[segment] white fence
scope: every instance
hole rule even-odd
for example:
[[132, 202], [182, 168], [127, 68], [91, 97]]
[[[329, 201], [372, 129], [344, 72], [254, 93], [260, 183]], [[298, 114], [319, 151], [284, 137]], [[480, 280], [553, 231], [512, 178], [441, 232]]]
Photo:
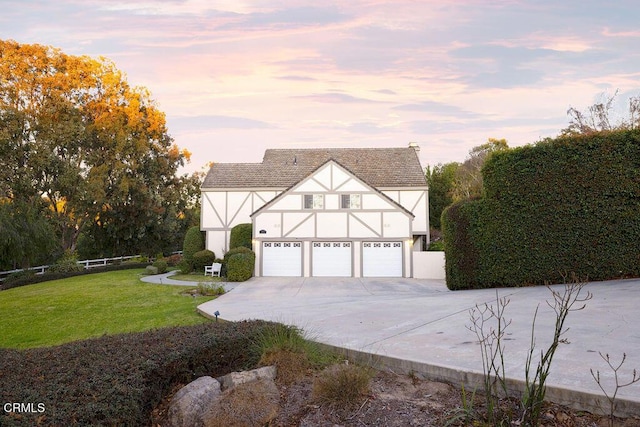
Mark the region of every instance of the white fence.
[[413, 258], [413, 278], [445, 280], [446, 279], [445, 270], [445, 253], [442, 251], [423, 251], [425, 252], [416, 251], [412, 252]]
[[[123, 256], [111, 258], [106, 258], [87, 260], [78, 261], [78, 264], [83, 265], [85, 269], [89, 269], [97, 267], [101, 267], [118, 263], [131, 259], [141, 256], [139, 255], [134, 255], [132, 256]], [[44, 274], [50, 266], [46, 265], [42, 266], [33, 267], [26, 269], [20, 269], [5, 271], [0, 272], [0, 282], [4, 280], [8, 276], [13, 273], [24, 271], [33, 271], [37, 274]]]

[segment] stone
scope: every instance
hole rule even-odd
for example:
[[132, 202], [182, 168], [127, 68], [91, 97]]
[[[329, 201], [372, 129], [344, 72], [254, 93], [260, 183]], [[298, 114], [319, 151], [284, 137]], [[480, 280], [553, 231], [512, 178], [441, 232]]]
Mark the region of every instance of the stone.
[[180, 427], [184, 426], [197, 427], [204, 426], [205, 422], [204, 417], [219, 399], [221, 394], [220, 383], [215, 379], [209, 376], [205, 376], [197, 379], [179, 390], [171, 400], [167, 414], [165, 427]]
[[264, 379], [274, 380], [276, 376], [276, 366], [267, 366], [249, 371], [239, 372], [233, 372], [217, 379], [221, 385], [222, 391], [236, 387], [241, 384]]
[[220, 399], [213, 404], [208, 413], [204, 415], [205, 427], [253, 426], [262, 426], [269, 425], [277, 416], [279, 409], [280, 392], [273, 379], [263, 378], [236, 385], [223, 391]]

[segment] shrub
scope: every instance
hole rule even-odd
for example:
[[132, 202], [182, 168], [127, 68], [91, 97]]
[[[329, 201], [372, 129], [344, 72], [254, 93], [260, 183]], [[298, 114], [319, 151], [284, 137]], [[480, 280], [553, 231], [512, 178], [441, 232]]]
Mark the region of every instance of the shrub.
[[444, 242], [440, 240], [441, 241], [434, 241], [430, 242], [429, 247], [426, 249], [429, 251], [443, 251], [444, 249]]
[[222, 295], [226, 292], [223, 286], [215, 283], [198, 283], [197, 290], [200, 295], [207, 296], [218, 296]]
[[252, 253], [254, 252], [250, 249], [243, 246], [239, 246], [229, 250], [224, 255], [222, 262], [221, 276], [227, 277], [227, 265], [230, 257], [233, 255], [241, 253]]
[[197, 252], [193, 254], [192, 263], [193, 269], [196, 271], [203, 271], [205, 266], [209, 266], [216, 260], [215, 253], [209, 250], [203, 250]]
[[192, 272], [193, 271], [193, 267], [191, 263], [184, 259], [179, 262], [177, 266], [181, 274], [188, 274]]
[[255, 255], [252, 251], [249, 253], [240, 253], [232, 255], [228, 260], [227, 264], [226, 279], [232, 282], [238, 282], [245, 281], [252, 277], [255, 263]]
[[199, 226], [192, 226], [186, 232], [183, 244], [183, 259], [189, 262], [192, 262], [193, 255], [197, 252], [205, 249], [204, 242], [203, 233], [200, 231]]
[[84, 266], [79, 264], [78, 265], [78, 261], [77, 254], [71, 251], [65, 251], [64, 255], [59, 259], [57, 260], [55, 264], [49, 267], [48, 271], [53, 272], [59, 272], [64, 273], [81, 271], [84, 270]]
[[243, 254], [254, 253], [251, 249], [241, 246], [231, 249], [224, 254], [223, 263], [223, 264], [227, 264], [229, 259], [232, 255], [239, 254]]
[[230, 242], [229, 246], [231, 250], [232, 249], [238, 247], [245, 247], [252, 250], [252, 223], [243, 223], [235, 226], [231, 229], [230, 236]]
[[157, 270], [158, 274], [162, 274], [166, 272], [168, 267], [168, 265], [167, 261], [163, 259], [159, 259], [154, 262], [153, 265]]
[[231, 372], [256, 366], [259, 355], [251, 350], [251, 344], [269, 323], [257, 321], [245, 322], [211, 322], [195, 326], [166, 328], [147, 332], [109, 336], [70, 343], [59, 346], [18, 351], [0, 348], [0, 370], [2, 377], [0, 384], [0, 402], [36, 402], [45, 404], [46, 418], [40, 413], [22, 413], [19, 418], [0, 410], [0, 426], [34, 425], [151, 425], [151, 411], [179, 384], [185, 384], [203, 375], [221, 376]]
[[183, 258], [181, 254], [174, 254], [165, 258], [165, 259], [167, 262], [168, 266], [177, 266], [178, 264], [182, 259]]
[[156, 267], [152, 265], [150, 265], [145, 268], [145, 274], [150, 275], [155, 275], [159, 273], [159, 269]]
[[371, 372], [367, 369], [357, 365], [351, 364], [341, 364], [337, 365], [333, 365], [323, 370], [313, 383], [313, 395], [314, 399], [321, 403], [330, 405], [342, 409], [347, 409], [357, 403], [362, 397], [368, 393], [371, 376]]

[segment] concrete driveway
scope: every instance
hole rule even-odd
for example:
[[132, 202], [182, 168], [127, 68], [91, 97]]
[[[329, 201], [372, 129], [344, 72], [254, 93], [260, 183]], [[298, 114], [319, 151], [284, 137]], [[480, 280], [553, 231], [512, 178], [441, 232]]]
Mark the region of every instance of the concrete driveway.
[[[301, 327], [313, 340], [346, 350], [354, 357], [372, 360], [378, 365], [398, 371], [419, 373], [428, 378], [473, 386], [479, 384], [483, 367], [477, 337], [467, 328], [472, 325], [469, 310], [487, 303], [495, 305], [497, 295], [509, 299], [504, 318], [511, 321], [504, 340], [506, 374], [514, 391], [521, 389], [526, 359], [530, 348], [533, 320], [536, 308], [534, 370], [541, 350], [546, 350], [552, 338], [556, 316], [546, 302], [553, 300], [550, 290], [543, 287], [496, 289], [461, 291], [448, 291], [444, 281], [409, 279], [300, 278], [253, 278], [219, 298], [198, 306], [202, 313], [211, 317], [218, 310], [222, 319], [233, 321], [252, 319], [270, 320]], [[608, 353], [617, 365], [626, 352], [626, 360], [619, 372], [622, 382], [630, 381], [634, 367], [640, 373], [640, 279], [588, 283], [580, 295], [593, 294], [584, 309], [570, 313], [565, 324], [567, 344], [561, 344], [556, 353], [548, 381], [547, 397], [555, 402], [593, 411], [599, 406], [608, 408], [604, 395], [592, 377], [589, 369], [600, 372], [602, 384], [610, 395], [615, 391], [613, 372], [600, 357], [599, 352]], [[618, 408], [621, 414], [640, 414], [640, 383], [618, 390]], [[558, 285], [551, 288], [563, 294], [564, 286]]]

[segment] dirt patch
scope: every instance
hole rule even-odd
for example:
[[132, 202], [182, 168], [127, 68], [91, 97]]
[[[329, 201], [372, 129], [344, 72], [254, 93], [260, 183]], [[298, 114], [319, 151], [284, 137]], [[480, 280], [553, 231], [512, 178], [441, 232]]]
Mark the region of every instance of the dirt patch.
[[[370, 392], [351, 408], [340, 409], [327, 405], [321, 405], [314, 401], [312, 391], [314, 378], [319, 374], [310, 370], [303, 378], [291, 384], [279, 384], [280, 396], [280, 408], [277, 415], [269, 425], [283, 427], [340, 427], [371, 426], [406, 427], [414, 426], [429, 427], [477, 425], [482, 426], [487, 424], [469, 422], [462, 419], [454, 421], [456, 414], [460, 414], [462, 403], [462, 396], [459, 388], [447, 384], [389, 372], [377, 371], [371, 380]], [[540, 425], [544, 427], [609, 427], [609, 418], [574, 410], [554, 404], [550, 404], [545, 407], [544, 418]], [[640, 417], [615, 420], [614, 427], [640, 427]], [[154, 411], [153, 426], [163, 426], [162, 419], [169, 397]], [[481, 410], [481, 401], [477, 395], [476, 410]]]

